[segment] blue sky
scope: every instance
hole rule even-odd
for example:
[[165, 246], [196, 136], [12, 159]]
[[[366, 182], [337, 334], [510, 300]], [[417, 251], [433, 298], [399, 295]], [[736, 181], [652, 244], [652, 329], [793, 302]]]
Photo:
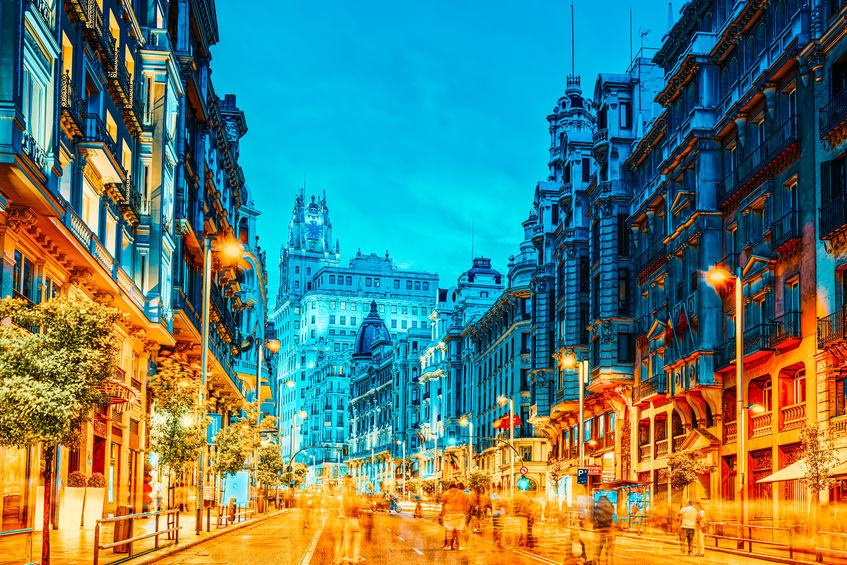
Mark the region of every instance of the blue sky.
[[[417, 3], [292, 0], [217, 0], [221, 42], [213, 48], [213, 79], [217, 94], [235, 93], [250, 128], [242, 143], [240, 159], [252, 194], [260, 210], [260, 244], [268, 251], [270, 296], [276, 296], [279, 248], [286, 238], [294, 198], [305, 177], [307, 194], [326, 192], [334, 232], [345, 263], [358, 250], [383, 254], [387, 248], [398, 265], [439, 273], [442, 287], [454, 284], [459, 273], [471, 265], [471, 224], [475, 232], [475, 255], [486, 255], [504, 272], [509, 255], [516, 253], [523, 234], [520, 224], [530, 211], [535, 182], [546, 179], [549, 142], [546, 117], [562, 93], [571, 67], [570, 2], [549, 0], [529, 0], [525, 2], [441, 0]], [[644, 0], [637, 2], [575, 2], [576, 72], [590, 97], [597, 72], [624, 72], [630, 61], [629, 10], [632, 6], [635, 49], [639, 46], [638, 28], [651, 30], [644, 45], [658, 46], [667, 28], [667, 1]], [[674, 2], [674, 18], [682, 2]]]

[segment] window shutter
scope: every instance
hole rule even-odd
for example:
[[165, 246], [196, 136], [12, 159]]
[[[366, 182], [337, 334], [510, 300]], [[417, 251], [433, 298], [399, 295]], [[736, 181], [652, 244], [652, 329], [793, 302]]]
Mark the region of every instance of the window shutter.
[[821, 199], [823, 204], [827, 204], [832, 198], [831, 183], [831, 161], [821, 163]]

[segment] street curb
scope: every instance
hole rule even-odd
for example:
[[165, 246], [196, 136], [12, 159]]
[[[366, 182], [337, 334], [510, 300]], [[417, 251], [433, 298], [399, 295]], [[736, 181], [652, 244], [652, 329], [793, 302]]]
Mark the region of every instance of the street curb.
[[127, 563], [131, 562], [135, 565], [147, 565], [171, 556], [178, 553], [195, 546], [212, 540], [222, 535], [260, 523], [273, 517], [284, 514], [289, 510], [279, 510], [271, 514], [240, 523], [234, 524], [224, 529], [209, 534], [209, 536], [192, 540], [186, 543], [175, 544], [150, 553], [146, 556], [142, 558], [131, 558], [112, 562], [108, 565], [116, 565], [120, 563]]

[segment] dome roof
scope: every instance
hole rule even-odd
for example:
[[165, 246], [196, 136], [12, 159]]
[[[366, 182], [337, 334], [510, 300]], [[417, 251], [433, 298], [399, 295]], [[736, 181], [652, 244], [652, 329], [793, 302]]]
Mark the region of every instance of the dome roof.
[[353, 352], [353, 358], [358, 359], [369, 358], [372, 356], [371, 345], [376, 342], [382, 341], [391, 342], [387, 328], [378, 313], [376, 302], [372, 301], [369, 313], [364, 319], [359, 327], [355, 338]]

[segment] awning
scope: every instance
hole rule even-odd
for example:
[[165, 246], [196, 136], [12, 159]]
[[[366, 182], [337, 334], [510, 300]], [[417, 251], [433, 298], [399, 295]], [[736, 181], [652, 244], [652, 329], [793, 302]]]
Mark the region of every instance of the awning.
[[802, 460], [800, 460], [764, 478], [757, 481], [757, 483], [767, 483], [800, 479], [803, 475], [803, 471], [800, 464]]
[[[757, 483], [767, 483], [800, 479], [804, 474], [801, 464], [804, 459], [801, 459], [796, 462], [764, 478], [757, 481]], [[836, 448], [836, 455], [840, 462], [831, 470], [831, 475], [847, 474], [847, 447]]]

